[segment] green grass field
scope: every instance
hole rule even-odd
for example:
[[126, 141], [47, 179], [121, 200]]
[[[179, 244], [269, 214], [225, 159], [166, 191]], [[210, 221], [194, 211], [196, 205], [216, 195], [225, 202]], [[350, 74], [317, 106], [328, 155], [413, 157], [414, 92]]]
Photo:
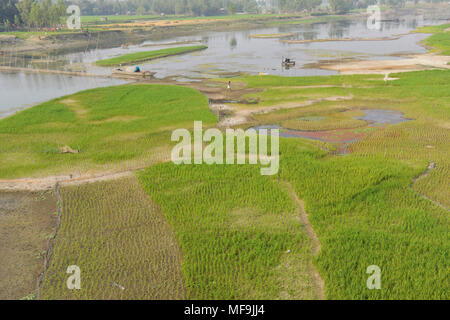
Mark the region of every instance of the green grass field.
[[[61, 188], [61, 201], [62, 207], [61, 226], [53, 253], [53, 259], [40, 292], [40, 299], [181, 299], [185, 297], [184, 281], [181, 271], [181, 263], [182, 255], [172, 231], [159, 209], [143, 191], [136, 177], [128, 177], [117, 181], [100, 182], [79, 186]], [[65, 285], [67, 267], [74, 263], [80, 268], [82, 275], [82, 290], [68, 290]]]
[[[304, 152], [299, 141], [292, 140], [281, 145], [281, 177], [291, 182], [299, 196], [304, 199], [311, 222], [322, 244], [322, 251], [315, 260], [324, 279], [327, 299], [448, 299], [449, 295], [445, 284], [448, 277], [448, 254], [450, 247], [446, 234], [449, 223], [448, 211], [435, 206], [417, 194], [409, 187], [413, 178], [423, 171], [423, 168], [414, 168], [402, 162], [387, 159], [380, 155], [363, 155], [359, 154], [329, 158], [317, 152]], [[382, 282], [380, 290], [369, 290], [366, 286], [367, 275], [366, 268], [370, 265], [378, 265], [382, 271]]]
[[43, 37], [56, 35], [63, 34], [67, 35], [72, 34], [77, 34], [81, 32], [79, 31], [75, 31], [75, 32], [71, 30], [66, 29], [68, 30], [64, 30], [52, 31], [53, 32], [47, 31], [19, 31], [1, 32], [0, 35], [10, 35], [15, 36], [21, 39], [37, 38], [38, 36]]
[[450, 24], [443, 24], [445, 25], [431, 26], [426, 26], [418, 29], [417, 32], [432, 33], [432, 35], [426, 39], [425, 38], [424, 42], [427, 46], [432, 47], [434, 52], [437, 52], [443, 55], [450, 55]]
[[[147, 167], [135, 173], [138, 179], [121, 180], [61, 189], [62, 205], [61, 228], [56, 237], [54, 255], [42, 287], [42, 298], [166, 298], [170, 292], [149, 290], [148, 283], [158, 288], [158, 276], [146, 275], [145, 281], [139, 282], [141, 275], [149, 270], [164, 270], [162, 266], [170, 260], [165, 255], [147, 256], [156, 240], [170, 235], [183, 256], [169, 267], [165, 277], [179, 297], [191, 299], [290, 299], [317, 298], [310, 267], [313, 261], [325, 283], [325, 296], [329, 299], [448, 299], [448, 266], [450, 247], [448, 236], [450, 197], [449, 175], [450, 171], [450, 70], [428, 70], [389, 75], [399, 79], [385, 83], [382, 75], [306, 77], [249, 76], [233, 79], [234, 86], [246, 88], [244, 99], [251, 100], [253, 104], [239, 103], [235, 107], [273, 111], [253, 115], [253, 121], [245, 125], [278, 124], [290, 128], [317, 132], [326, 130], [365, 129], [361, 120], [353, 119], [367, 109], [395, 110], [410, 121], [390, 125], [374, 126], [367, 135], [347, 146], [348, 153], [336, 156], [333, 144], [304, 139], [282, 138], [280, 142], [280, 169], [277, 176], [260, 176], [259, 166], [245, 165], [175, 165], [168, 162], [171, 148], [170, 133], [175, 128], [192, 128], [193, 120], [202, 120], [205, 127], [215, 126], [218, 118], [209, 111], [206, 97], [195, 90], [179, 86], [137, 84], [90, 90], [46, 102], [0, 121], [0, 178], [11, 178], [99, 170]], [[291, 185], [297, 196], [303, 200], [311, 223], [321, 243], [321, 252], [312, 257], [311, 242], [298, 218], [298, 208], [285, 184]], [[70, 294], [64, 288], [65, 266], [78, 262], [87, 273], [85, 291]], [[378, 265], [382, 271], [381, 290], [369, 290], [366, 286], [368, 265]], [[168, 232], [156, 237], [140, 227], [148, 222], [156, 231], [163, 224]], [[80, 154], [60, 154], [59, 148], [66, 145], [80, 150]], [[132, 289], [121, 293], [111, 284], [116, 282]], [[438, 38], [436, 47], [444, 48], [447, 44]], [[430, 163], [435, 166], [423, 175]], [[227, 80], [216, 80], [221, 86]], [[129, 275], [119, 270], [130, 269]], [[156, 214], [164, 219], [154, 220]]]
[[[307, 109], [282, 110], [260, 116], [266, 117], [265, 122], [292, 118], [292, 113], [314, 115], [330, 114], [336, 116], [337, 108], [348, 110], [363, 108], [398, 110], [414, 120], [380, 129], [352, 146], [352, 154], [342, 157], [331, 157], [326, 153], [314, 148], [305, 140], [288, 139], [282, 141], [279, 179], [290, 182], [300, 198], [304, 199], [309, 216], [322, 244], [322, 251], [315, 260], [325, 281], [327, 299], [449, 299], [446, 287], [448, 254], [450, 247], [446, 234], [449, 223], [448, 211], [420, 195], [424, 194], [448, 207], [449, 191], [448, 172], [449, 168], [448, 125], [450, 118], [448, 99], [450, 71], [424, 71], [394, 75], [401, 78], [386, 85], [379, 75], [289, 78], [268, 76], [243, 78], [249, 87], [274, 87], [273, 94], [260, 93], [260, 100], [276, 98], [275, 89], [286, 85], [286, 90], [279, 90], [279, 97], [289, 97], [288, 88], [296, 89], [289, 94], [311, 97], [326, 96], [326, 88], [298, 88], [303, 85], [345, 85], [345, 91], [354, 96], [352, 100], [335, 102], [319, 103]], [[160, 165], [149, 169], [139, 176], [150, 195], [159, 204], [173, 226], [184, 251], [197, 250], [199, 241], [185, 236], [182, 230], [186, 219], [193, 219], [197, 223], [204, 221], [209, 228], [216, 222], [210, 221], [214, 211], [221, 218], [220, 208], [225, 207], [225, 200], [218, 206], [204, 204], [215, 200], [216, 193], [228, 188], [221, 183], [216, 190], [203, 182], [223, 176], [219, 168], [209, 175], [210, 167], [201, 168], [186, 166], [181, 169], [171, 165]], [[366, 267], [375, 264], [383, 270], [382, 290], [369, 290], [366, 286]], [[189, 270], [198, 263], [185, 259], [184, 276], [189, 279], [194, 275], [217, 277], [215, 270]], [[176, 183], [170, 183], [171, 176], [188, 175], [190, 181], [198, 181], [198, 187], [175, 187]], [[434, 171], [411, 188], [412, 180], [423, 172], [430, 161], [437, 162]], [[175, 199], [192, 199], [185, 192], [195, 193], [195, 201], [188, 210]], [[260, 210], [255, 203], [246, 216], [251, 217]], [[230, 288], [228, 292], [218, 289], [224, 299], [236, 289]], [[346, 117], [335, 118], [335, 126], [339, 127]], [[197, 220], [196, 212], [210, 217]], [[235, 209], [231, 208], [224, 212], [232, 216]], [[253, 188], [247, 187], [248, 193], [254, 195]], [[220, 178], [220, 181], [229, 181], [235, 178]], [[202, 173], [207, 175], [201, 179], [196, 176]], [[231, 202], [238, 207], [241, 200]], [[206, 294], [198, 296], [193, 297], [212, 297]], [[347, 119], [355, 114], [348, 112]], [[261, 218], [271, 215], [261, 213]], [[226, 191], [231, 197], [233, 191]], [[194, 259], [202, 259], [198, 254]], [[268, 183], [261, 180], [258, 184]]]
[[[4, 119], [0, 120], [0, 177], [26, 176], [55, 174], [62, 172], [70, 173], [83, 172], [93, 169], [105, 170], [117, 167], [137, 167], [163, 160], [170, 156], [170, 135], [174, 128], [192, 128], [194, 120], [203, 120], [204, 126], [216, 124], [217, 118], [209, 110], [206, 97], [192, 89], [176, 86], [150, 85], [126, 85], [114, 87], [92, 89], [41, 104]], [[77, 154], [61, 154], [58, 149], [66, 145], [81, 152]]]
[[[143, 15], [139, 16], [135, 15], [122, 15], [88, 16], [82, 16], [81, 19], [82, 23], [97, 23], [126, 22], [140, 20], [247, 20], [262, 19], [282, 17], [291, 17], [295, 18], [301, 15], [295, 14], [237, 14], [235, 15], [205, 16], [193, 16], [171, 15], [167, 15], [163, 16], [159, 15]], [[106, 16], [107, 21], [103, 22], [100, 20]]]
[[[298, 256], [298, 272], [292, 277], [306, 285], [310, 282], [305, 271], [310, 253], [301, 249], [306, 240], [292, 213], [292, 203], [276, 181], [288, 181], [293, 185], [296, 192], [305, 202], [307, 212], [322, 244], [322, 252], [314, 259], [325, 281], [327, 299], [449, 299], [446, 287], [448, 251], [450, 247], [446, 238], [446, 230], [450, 221], [446, 210], [436, 207], [409, 188], [413, 178], [424, 170], [393, 160], [387, 160], [381, 156], [352, 155], [345, 157], [331, 157], [300, 140], [286, 139], [281, 142], [282, 165], [279, 176], [274, 178], [261, 177], [256, 168], [248, 165], [233, 168], [225, 166], [176, 166], [172, 164], [156, 165], [139, 174], [140, 179], [150, 196], [158, 204], [172, 226], [184, 253], [183, 270], [189, 299], [206, 299], [279, 298], [285, 285], [278, 273], [287, 249]], [[369, 290], [366, 286], [366, 267], [376, 264], [383, 270], [382, 290]], [[312, 297], [312, 288], [305, 287], [298, 295], [292, 294], [288, 298]]]
[[[396, 110], [402, 112], [405, 118], [414, 120], [375, 131], [364, 139], [350, 146], [352, 152], [369, 156], [378, 155], [426, 167], [425, 163], [436, 162], [436, 168], [425, 178], [417, 182], [415, 188], [424, 194], [448, 207], [450, 206], [448, 180], [444, 178], [450, 170], [449, 155], [450, 151], [446, 142], [450, 138], [448, 129], [450, 121], [449, 88], [450, 70], [434, 70], [432, 71], [409, 72], [395, 75], [399, 79], [385, 84], [380, 75], [365, 75], [314, 77], [300, 77], [252, 76], [233, 81], [245, 82], [248, 88], [263, 89], [261, 93], [251, 94], [251, 98], [258, 100], [258, 104], [246, 106], [250, 108], [257, 107], [268, 108], [279, 105], [287, 105], [291, 108], [255, 115], [254, 125], [259, 123], [285, 125], [291, 128], [306, 130], [316, 130], [360, 127], [360, 122], [353, 119], [354, 113], [364, 109], [375, 109]], [[333, 96], [345, 97], [350, 95], [353, 99], [338, 101], [319, 101], [311, 105], [301, 106], [305, 102]], [[303, 117], [323, 117], [321, 121], [305, 123]], [[313, 86], [333, 86], [327, 88]]]
[[[303, 233], [295, 211], [294, 203], [276, 179], [272, 180], [260, 175], [258, 166], [225, 166], [219, 165], [177, 166], [170, 163], [152, 167], [137, 175], [150, 196], [159, 206], [171, 225], [184, 253], [183, 272], [189, 299], [310, 299], [315, 297], [307, 267], [310, 257], [308, 240]], [[295, 278], [294, 282], [290, 283], [289, 278]]]
[[[169, 19], [173, 19], [182, 18], [182, 16], [169, 15], [164, 17], [155, 14], [153, 15], [99, 15], [91, 16], [85, 15], [81, 16], [81, 22], [84, 23], [106, 23], [104, 24], [115, 22], [124, 22], [140, 20], [152, 20]], [[103, 18], [106, 18], [106, 21], [102, 21]]]
[[115, 66], [131, 64], [152, 60], [160, 58], [189, 53], [202, 50], [207, 49], [207, 46], [201, 45], [197, 45], [195, 46], [190, 46], [176, 47], [164, 49], [149, 51], [132, 53], [109, 59], [99, 60], [94, 63], [100, 66]]

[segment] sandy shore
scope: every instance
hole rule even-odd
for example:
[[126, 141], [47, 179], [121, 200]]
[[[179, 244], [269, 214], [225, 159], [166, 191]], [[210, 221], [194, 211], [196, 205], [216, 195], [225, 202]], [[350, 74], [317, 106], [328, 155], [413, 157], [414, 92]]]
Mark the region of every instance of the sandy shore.
[[396, 73], [429, 69], [433, 68], [450, 69], [450, 56], [443, 56], [432, 53], [428, 53], [426, 54], [413, 55], [405, 57], [405, 59], [393, 60], [372, 60], [352, 61], [340, 63], [335, 63], [320, 65], [319, 68], [337, 71], [341, 74], [379, 74]]
[[341, 41], [345, 42], [352, 41], [380, 41], [397, 40], [399, 39], [401, 35], [397, 35], [397, 36], [392, 37], [388, 37], [366, 38], [331, 38], [321, 39], [299, 40], [279, 40], [284, 43], [295, 44], [313, 43], [316, 42], [332, 42]]

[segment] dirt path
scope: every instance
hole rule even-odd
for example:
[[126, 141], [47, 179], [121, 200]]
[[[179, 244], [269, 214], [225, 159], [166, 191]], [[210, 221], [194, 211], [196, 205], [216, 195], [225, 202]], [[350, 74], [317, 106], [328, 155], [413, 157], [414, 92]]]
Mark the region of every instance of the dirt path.
[[78, 185], [86, 183], [90, 183], [100, 181], [105, 181], [118, 179], [130, 176], [134, 173], [131, 169], [126, 171], [118, 172], [106, 172], [91, 174], [85, 174], [78, 176], [60, 175], [62, 176], [50, 176], [42, 178], [5, 179], [0, 179], [0, 191], [32, 191], [49, 190], [54, 189], [57, 183], [61, 186]]
[[419, 180], [426, 178], [429, 174], [431, 170], [435, 169], [436, 165], [436, 163], [434, 162], [430, 162], [426, 169], [423, 173], [418, 176], [414, 178], [410, 186], [411, 188], [412, 189], [423, 198], [429, 201], [445, 210], [450, 211], [450, 209], [445, 206], [442, 204], [430, 198], [414, 189], [414, 184]]
[[[310, 240], [311, 246], [311, 252], [314, 257], [319, 253], [321, 249], [321, 245], [315, 232], [310, 222], [309, 221], [307, 212], [305, 211], [304, 204], [302, 200], [298, 198], [292, 185], [288, 182], [284, 181], [283, 183], [288, 190], [291, 197], [296, 204], [301, 224], [305, 233]], [[320, 300], [325, 300], [325, 287], [324, 282], [318, 271], [311, 260], [309, 264], [309, 272], [312, 278], [315, 291], [316, 298]]]
[[388, 37], [384, 37], [368, 38], [360, 37], [350, 38], [352, 37], [344, 38], [331, 38], [321, 39], [299, 40], [280, 40], [280, 42], [292, 44], [302, 44], [306, 43], [323, 42], [333, 42], [342, 41], [346, 42], [353, 41], [382, 41], [397, 40], [399, 39], [401, 35], [396, 35], [398, 36]]
[[310, 106], [320, 102], [329, 101], [340, 101], [349, 100], [353, 99], [353, 95], [350, 94], [349, 96], [333, 96], [324, 98], [320, 98], [298, 103], [299, 102], [288, 103], [276, 105], [269, 107], [251, 107], [248, 109], [239, 109], [237, 110], [229, 104], [223, 104], [215, 106], [223, 110], [227, 110], [231, 111], [231, 115], [220, 120], [218, 124], [219, 127], [226, 128], [250, 122], [252, 121], [252, 114], [258, 114], [267, 113], [275, 111], [282, 109], [290, 109]]

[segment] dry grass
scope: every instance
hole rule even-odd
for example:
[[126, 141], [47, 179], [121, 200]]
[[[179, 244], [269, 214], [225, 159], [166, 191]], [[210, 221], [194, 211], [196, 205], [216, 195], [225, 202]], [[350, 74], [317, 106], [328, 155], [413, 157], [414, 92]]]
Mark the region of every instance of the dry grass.
[[0, 299], [20, 299], [25, 297], [32, 298], [36, 295], [36, 291], [39, 274], [43, 271], [43, 261], [48, 240], [53, 236], [55, 231], [57, 206], [54, 194], [50, 192], [0, 192], [0, 256], [2, 260], [0, 267]]

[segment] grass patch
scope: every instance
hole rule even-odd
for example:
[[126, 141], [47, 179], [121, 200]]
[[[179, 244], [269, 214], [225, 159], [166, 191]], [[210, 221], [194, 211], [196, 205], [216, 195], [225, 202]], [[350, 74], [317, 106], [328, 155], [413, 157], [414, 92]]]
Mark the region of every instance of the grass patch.
[[[390, 75], [400, 79], [386, 84], [380, 75], [363, 75], [291, 78], [272, 76], [255, 76], [245, 77], [235, 80], [245, 82], [249, 88], [265, 88], [264, 92], [252, 94], [252, 98], [258, 100], [260, 106], [269, 108], [280, 104], [280, 99], [293, 105], [304, 102], [307, 97], [313, 97], [322, 92], [323, 96], [339, 94], [339, 90], [344, 90], [348, 94], [353, 95], [353, 99], [342, 101], [322, 101], [309, 106], [278, 110], [273, 112], [254, 115], [256, 123], [287, 125], [299, 129], [328, 129], [334, 126], [338, 128], [342, 126], [346, 127], [361, 124], [360, 120], [350, 120], [359, 109], [379, 109], [396, 110], [402, 112], [405, 118], [414, 119], [414, 121], [394, 125], [375, 131], [362, 140], [350, 145], [351, 151], [368, 157], [376, 155], [417, 164], [424, 168], [428, 162], [438, 163], [430, 175], [416, 183], [414, 188], [423, 194], [449, 207], [450, 199], [448, 184], [444, 178], [450, 167], [449, 155], [450, 151], [445, 141], [449, 140], [450, 115], [449, 96], [450, 70], [433, 70]], [[327, 123], [301, 121], [301, 117], [320, 116], [337, 120]], [[303, 86], [330, 85], [333, 88], [310, 88]]]
[[[275, 18], [298, 17], [298, 14], [240, 14], [238, 15], [207, 16], [197, 16], [167, 15], [163, 16], [159, 15], [116, 15], [82, 16], [80, 20], [84, 23], [96, 23], [125, 22], [139, 20], [207, 20], [251, 20], [260, 19]], [[103, 17], [107, 17], [107, 21], [102, 21]]]
[[54, 36], [60, 35], [62, 34], [67, 35], [74, 34], [78, 34], [81, 32], [75, 32], [71, 30], [60, 30], [56, 31], [19, 31], [1, 32], [0, 35], [10, 35], [15, 36], [21, 39], [29, 39], [29, 38], [41, 36], [41, 37]]
[[426, 26], [418, 29], [417, 32], [431, 33], [433, 34], [423, 41], [428, 46], [433, 48], [433, 51], [437, 52], [443, 55], [450, 55], [450, 24], [443, 24], [445, 25], [433, 26]]
[[[135, 176], [116, 181], [102, 182], [80, 186], [62, 188], [61, 193], [62, 205], [61, 226], [56, 237], [52, 260], [41, 288], [40, 299], [183, 299], [185, 290], [181, 270], [181, 252], [178, 247], [172, 231], [157, 207], [143, 191]], [[80, 267], [82, 280], [80, 290], [69, 290], [65, 285], [68, 276], [66, 272], [68, 266], [74, 264]]]
[[[139, 178], [145, 189], [158, 205], [171, 225], [184, 253], [183, 267], [188, 299], [274, 299], [283, 298], [300, 299], [312, 299], [314, 295], [307, 267], [310, 258], [308, 241], [302, 232], [293, 201], [276, 180], [272, 180], [260, 175], [259, 166], [191, 165], [178, 166], [168, 163], [149, 168], [139, 174]], [[302, 285], [298, 286], [287, 280], [293, 274]], [[295, 263], [294, 268], [288, 268], [289, 263]], [[290, 276], [283, 273], [290, 272]]]
[[[72, 170], [84, 172], [90, 169], [113, 169], [117, 167], [140, 166], [167, 158], [170, 154], [170, 136], [173, 129], [180, 128], [192, 128], [194, 120], [202, 120], [204, 126], [216, 124], [217, 118], [209, 111], [207, 98], [193, 89], [176, 86], [138, 84], [94, 89], [85, 91], [66, 97], [58, 98], [23, 111], [0, 121], [0, 177], [9, 177], [61, 172]], [[80, 154], [61, 154], [57, 151], [64, 145], [80, 150]]]
[[207, 49], [207, 46], [201, 45], [195, 46], [189, 46], [169, 48], [157, 50], [133, 53], [120, 56], [109, 59], [100, 60], [95, 62], [98, 66], [114, 66], [132, 64], [156, 59], [161, 58], [193, 52], [202, 50]]
[[[370, 157], [358, 154], [341, 157], [323, 158], [319, 152], [307, 152], [300, 141], [292, 139], [280, 145], [282, 156], [280, 174], [282, 178], [291, 182], [296, 192], [305, 202], [309, 218], [322, 244], [322, 250], [315, 261], [326, 284], [326, 295], [328, 299], [448, 299], [449, 295], [445, 285], [447, 276], [447, 253], [450, 248], [446, 235], [450, 221], [447, 211], [437, 207], [419, 196], [409, 188], [412, 178], [421, 172], [423, 168], [413, 168], [397, 161], [374, 155]], [[382, 269], [382, 285], [380, 290], [369, 290], [366, 286], [367, 275], [366, 268], [374, 263]]]
[[[413, 121], [380, 127], [349, 147], [351, 154], [336, 157], [315, 147], [325, 145], [298, 139], [280, 139], [281, 156], [278, 177], [260, 176], [259, 166], [191, 165], [158, 164], [138, 173], [139, 181], [171, 226], [184, 256], [181, 268], [188, 299], [265, 299], [313, 297], [308, 270], [309, 243], [295, 214], [295, 205], [285, 188], [280, 187], [280, 181], [286, 180], [293, 186], [298, 197], [304, 200], [309, 217], [323, 248], [314, 260], [325, 282], [327, 299], [448, 299], [448, 211], [428, 199], [449, 207], [450, 137], [450, 70], [429, 70], [390, 75], [398, 80], [385, 83], [382, 75], [364, 75], [317, 77], [248, 76], [233, 80], [260, 91], [251, 95], [261, 109], [287, 103], [338, 96], [351, 96], [348, 100], [334, 101], [319, 100], [308, 106], [255, 115], [255, 122], [272, 123], [295, 120], [307, 125], [344, 123], [363, 109], [397, 110]], [[206, 98], [194, 90], [182, 87], [149, 85], [129, 85], [89, 90], [72, 96], [53, 100], [0, 121], [0, 176], [9, 177], [66, 169], [84, 162], [104, 169], [111, 163], [121, 164], [139, 159], [149, 150], [170, 147], [170, 132], [173, 127], [191, 128], [194, 120], [203, 120], [205, 126], [213, 126], [217, 120], [208, 109]], [[72, 297], [61, 289], [67, 276], [64, 268], [76, 257], [88, 273], [99, 268], [93, 261], [99, 261], [100, 272], [104, 272], [103, 258], [114, 266], [112, 274], [120, 279], [128, 279], [117, 266], [125, 262], [133, 275], [144, 267], [140, 260], [135, 265], [129, 262], [140, 258], [140, 244], [148, 244], [147, 231], [139, 229], [142, 217], [130, 214], [120, 192], [98, 183], [90, 189], [63, 190], [64, 209], [60, 242], [55, 249], [55, 256], [44, 297]], [[80, 297], [122, 298], [88, 276], [88, 291], [80, 293]], [[381, 290], [368, 290], [366, 267], [376, 264], [382, 269]], [[78, 155], [62, 155], [56, 151], [62, 144], [82, 150]], [[307, 285], [289, 287], [290, 278], [282, 275], [287, 270]], [[430, 162], [436, 163], [428, 175], [412, 184], [414, 178], [423, 173]], [[289, 262], [288, 250], [295, 255], [295, 269], [284, 268]], [[115, 225], [123, 227], [135, 226], [137, 232], [127, 233]], [[118, 251], [111, 242], [113, 238], [125, 244]], [[79, 251], [94, 248], [79, 259]], [[113, 205], [105, 195], [119, 198]], [[113, 280], [105, 276], [107, 286]], [[115, 219], [108, 220], [112, 211]], [[126, 211], [125, 219], [118, 218]]]

